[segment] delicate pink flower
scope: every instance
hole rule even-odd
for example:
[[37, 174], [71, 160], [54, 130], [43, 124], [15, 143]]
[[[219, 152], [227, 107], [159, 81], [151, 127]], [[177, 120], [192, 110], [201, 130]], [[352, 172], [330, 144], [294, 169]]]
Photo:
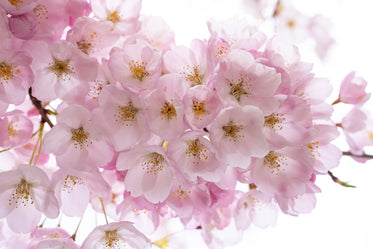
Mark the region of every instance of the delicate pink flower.
[[346, 76], [342, 83], [340, 87], [339, 97], [339, 101], [348, 104], [361, 105], [365, 103], [370, 97], [371, 93], [366, 93], [365, 89], [367, 85], [367, 82], [361, 77], [359, 77], [355, 76], [355, 72], [353, 71]]
[[98, 127], [92, 124], [89, 110], [79, 105], [71, 105], [63, 110], [57, 117], [57, 124], [44, 136], [43, 143], [43, 148], [46, 153], [51, 153], [55, 154], [58, 166], [63, 167], [79, 168], [86, 167], [86, 164], [97, 166], [102, 166], [111, 161], [113, 154], [112, 149], [107, 142], [103, 139]]
[[202, 129], [209, 126], [210, 124], [215, 118], [219, 114], [221, 104], [216, 92], [205, 86], [196, 86], [188, 89], [184, 97], [185, 115], [186, 119], [193, 129]]
[[101, 131], [108, 135], [110, 141], [113, 145], [116, 151], [120, 151], [128, 149], [134, 146], [138, 143], [142, 143], [148, 139], [150, 134], [146, 120], [144, 116], [145, 110], [144, 106], [140, 98], [134, 92], [127, 89], [120, 89], [117, 87], [110, 85], [103, 88], [99, 97], [99, 105], [100, 107], [93, 111], [93, 117], [94, 123], [98, 124], [101, 128]]
[[280, 74], [277, 73], [275, 69], [266, 66], [260, 63], [255, 62], [254, 57], [249, 52], [242, 50], [232, 50], [224, 62], [221, 62], [214, 81], [214, 85], [221, 100], [226, 104], [254, 105], [258, 107], [263, 111], [265, 115], [271, 114], [279, 105], [279, 101], [273, 96], [281, 82]]
[[258, 188], [258, 190], [270, 195], [277, 195], [283, 197], [291, 198], [305, 193], [307, 184], [311, 178], [312, 172], [312, 168], [314, 164], [314, 159], [310, 151], [303, 148], [291, 147], [286, 147], [275, 151], [270, 151], [267, 155], [262, 158], [258, 158], [253, 164], [251, 169], [253, 182]]
[[217, 151], [208, 139], [204, 138], [205, 134], [201, 132], [187, 132], [178, 139], [171, 140], [167, 150], [167, 153], [175, 163], [175, 167], [179, 169], [182, 174], [189, 180], [193, 182], [197, 182], [197, 176], [207, 181], [216, 182], [221, 179], [225, 171], [225, 164], [219, 157]]
[[41, 213], [50, 218], [56, 218], [59, 212], [57, 200], [53, 192], [49, 187], [50, 183], [49, 179], [45, 172], [36, 166], [26, 165], [20, 165], [17, 169], [0, 173], [0, 206], [0, 217], [4, 218], [5, 216], [9, 226], [13, 231], [21, 233], [27, 233], [32, 231], [37, 225], [41, 217]]
[[278, 109], [273, 113], [265, 117], [264, 132], [265, 136], [267, 140], [270, 144], [272, 148], [280, 148], [284, 146], [298, 146], [304, 143], [309, 137], [309, 129], [312, 125], [312, 121], [309, 106], [304, 99], [294, 96], [288, 96], [286, 100], [283, 101]]
[[143, 40], [137, 39], [137, 41], [125, 43], [122, 48], [115, 47], [111, 50], [110, 55], [109, 67], [114, 78], [118, 81], [125, 87], [134, 87], [142, 89], [148, 89], [155, 88], [155, 85], [161, 74], [161, 53], [153, 48], [150, 44]]
[[119, 39], [119, 35], [112, 32], [111, 27], [107, 22], [95, 20], [91, 18], [87, 17], [79, 17], [74, 23], [73, 27], [67, 34], [67, 40], [73, 44], [80, 50], [87, 55], [94, 56], [100, 59], [101, 57], [106, 56], [109, 52], [113, 44]]
[[147, 96], [146, 95], [147, 105], [147, 114], [149, 126], [154, 133], [159, 136], [164, 140], [168, 140], [176, 138], [182, 134], [185, 130], [184, 121], [184, 107], [181, 99], [177, 98], [177, 96], [167, 95], [160, 89], [156, 89]]
[[68, 216], [82, 216], [86, 208], [90, 201], [90, 199], [96, 196], [104, 198], [110, 194], [110, 187], [96, 169], [90, 169], [78, 170], [71, 168], [66, 169], [61, 169], [55, 172], [52, 177], [52, 185], [61, 208], [61, 211]]
[[19, 105], [24, 101], [27, 91], [32, 84], [34, 79], [30, 66], [32, 59], [23, 52], [21, 51], [15, 51], [1, 50], [0, 53], [0, 100], [6, 103]]
[[311, 153], [313, 158], [315, 158], [315, 163], [313, 167], [316, 172], [320, 174], [326, 174], [330, 170], [338, 166], [340, 160], [342, 156], [342, 153], [340, 149], [331, 143], [335, 139], [339, 136], [339, 132], [337, 131], [337, 127], [333, 125], [319, 124], [321, 125], [316, 125], [312, 128], [311, 133], [312, 134], [311, 138], [308, 142], [307, 146]]
[[139, 32], [140, 35], [145, 36], [147, 41], [155, 48], [159, 49], [164, 52], [170, 49], [171, 45], [174, 45], [175, 41], [174, 40], [174, 32], [172, 31], [170, 26], [166, 23], [162, 17], [152, 16], [141, 16], [140, 20], [141, 22], [141, 28]]
[[257, 190], [250, 190], [249, 192], [242, 194], [237, 203], [236, 207], [234, 211], [234, 218], [237, 229], [244, 230], [248, 228], [252, 224], [256, 225], [257, 227], [264, 228], [275, 224], [276, 222], [278, 209], [269, 197], [265, 194]]
[[256, 107], [247, 105], [243, 107], [230, 107], [223, 109], [217, 118], [212, 122], [210, 130], [210, 138], [212, 143], [226, 158], [228, 164], [232, 167], [238, 167], [247, 169], [250, 163], [250, 156], [259, 157], [264, 157], [268, 152], [268, 145], [264, 137], [262, 128], [264, 124], [264, 114]]
[[23, 115], [23, 111], [15, 110], [10, 112], [5, 113], [0, 120], [0, 146], [7, 148], [12, 148], [17, 146], [21, 146], [28, 142], [32, 136], [33, 130], [33, 125], [30, 119]]
[[118, 222], [106, 224], [107, 225], [98, 226], [91, 232], [82, 244], [81, 249], [95, 249], [118, 248], [123, 248], [128, 246], [134, 249], [151, 249], [151, 244], [150, 240], [143, 235], [143, 234], [133, 227], [132, 223], [123, 221], [122, 222]]
[[116, 166], [118, 170], [128, 170], [124, 182], [125, 187], [131, 194], [131, 196], [136, 197], [143, 195], [148, 200], [153, 203], [156, 203], [164, 201], [170, 193], [174, 176], [172, 164], [167, 157], [163, 148], [159, 146], [139, 146], [129, 151], [123, 152], [120, 153], [117, 160]]
[[213, 68], [211, 63], [208, 59], [207, 54], [207, 45], [201, 40], [193, 40], [189, 48], [182, 46], [178, 46], [166, 52], [163, 58], [165, 67], [169, 73], [173, 73], [178, 75], [179, 77], [183, 79], [184, 85], [192, 87], [198, 85], [206, 85], [211, 75]]
[[[33, 42], [29, 41], [25, 46], [26, 50], [32, 54], [34, 58], [32, 66], [35, 76], [35, 82], [32, 87], [32, 95], [42, 101], [50, 101], [55, 99], [58, 97], [69, 103], [82, 103], [89, 89], [87, 82], [96, 78], [97, 70], [98, 65], [96, 59], [90, 57], [80, 51], [71, 44], [65, 41], [59, 41], [54, 43], [49, 46], [43, 42]], [[39, 52], [43, 50], [43, 54]]]
[[91, 0], [92, 11], [96, 17], [102, 20], [110, 22], [113, 27], [113, 31], [117, 32], [121, 35], [129, 35], [137, 32], [140, 27], [138, 20], [139, 14], [141, 7], [141, 0]]

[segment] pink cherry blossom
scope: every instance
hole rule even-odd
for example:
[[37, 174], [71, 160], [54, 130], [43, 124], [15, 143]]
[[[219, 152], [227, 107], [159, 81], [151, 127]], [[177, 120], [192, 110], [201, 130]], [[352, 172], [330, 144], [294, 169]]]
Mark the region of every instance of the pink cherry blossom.
[[142, 100], [133, 91], [126, 89], [120, 89], [117, 87], [110, 85], [103, 88], [99, 97], [99, 107], [93, 111], [93, 117], [94, 123], [98, 124], [101, 128], [101, 132], [104, 132], [109, 138], [116, 151], [120, 151], [128, 149], [134, 146], [138, 143], [144, 142], [149, 138], [150, 132], [145, 117], [145, 107]]
[[57, 117], [57, 123], [45, 136], [43, 140], [43, 152], [55, 154], [57, 160], [58, 166], [62, 167], [83, 168], [88, 164], [96, 166], [102, 166], [111, 161], [113, 154], [112, 149], [107, 142], [103, 139], [98, 127], [92, 124], [89, 110], [79, 105], [71, 105], [63, 110]]
[[150, 240], [143, 235], [143, 234], [133, 227], [132, 223], [123, 221], [121, 222], [117, 222], [106, 224], [107, 225], [98, 226], [91, 232], [83, 243], [80, 249], [93, 249], [116, 248], [121, 248], [129, 246], [130, 248], [137, 249], [150, 249], [151, 245]]
[[[55, 99], [58, 97], [70, 103], [81, 103], [83, 100], [89, 89], [87, 82], [95, 79], [97, 72], [97, 61], [93, 58], [89, 57], [80, 51], [71, 44], [65, 41], [59, 41], [49, 45], [43, 42], [29, 42], [25, 44], [26, 50], [36, 57], [31, 66], [35, 75], [35, 83], [32, 87], [32, 94], [41, 101], [50, 101]], [[41, 56], [39, 51], [44, 51]]]
[[230, 107], [223, 109], [217, 118], [212, 122], [210, 132], [210, 138], [212, 143], [228, 159], [227, 163], [233, 167], [248, 168], [251, 156], [258, 157], [263, 157], [270, 151], [266, 140], [264, 136], [262, 128], [264, 124], [264, 114], [256, 107], [247, 105], [243, 107]]
[[364, 104], [370, 97], [370, 93], [366, 93], [365, 89], [367, 85], [367, 82], [361, 77], [355, 76], [355, 72], [354, 71], [350, 73], [349, 73], [342, 82], [342, 83], [340, 87], [339, 97], [339, 101], [349, 104], [360, 105]]
[[171, 140], [167, 152], [170, 157], [175, 162], [175, 167], [179, 169], [182, 174], [189, 180], [195, 182], [198, 176], [199, 177], [207, 181], [216, 182], [221, 179], [225, 171], [225, 165], [219, 156], [217, 151], [207, 138], [204, 138], [205, 134], [200, 132], [186, 132], [183, 136], [176, 140]]
[[214, 80], [214, 86], [217, 90], [218, 95], [223, 101], [226, 104], [254, 105], [258, 107], [267, 115], [273, 112], [279, 105], [279, 101], [274, 96], [275, 93], [281, 81], [281, 77], [275, 70], [260, 63], [256, 63], [254, 57], [249, 52], [242, 50], [232, 50], [224, 62], [221, 63], [215, 79]]
[[170, 193], [174, 176], [172, 163], [167, 157], [163, 148], [159, 146], [153, 146], [141, 147], [139, 146], [129, 151], [121, 152], [118, 157], [116, 166], [118, 170], [128, 170], [124, 182], [125, 188], [130, 192], [133, 197], [143, 196], [152, 203], [156, 203], [164, 201]]
[[32, 59], [22, 51], [16, 51], [0, 50], [0, 100], [6, 103], [19, 105], [24, 101], [27, 91], [32, 84], [34, 79], [30, 66]]
[[10, 228], [14, 231], [20, 233], [27, 233], [32, 231], [37, 226], [42, 214], [43, 214], [52, 219], [57, 217], [59, 212], [59, 208], [57, 200], [54, 195], [53, 190], [49, 188], [50, 182], [48, 177], [45, 172], [36, 166], [26, 165], [20, 165], [17, 169], [0, 173], [0, 190], [1, 208], [0, 217], [4, 218], [5, 217]]
[[139, 26], [138, 19], [141, 6], [141, 0], [92, 0], [91, 3], [92, 11], [96, 17], [100, 19], [111, 23], [113, 30], [121, 35], [129, 35], [135, 33], [140, 28]]
[[118, 81], [125, 87], [134, 87], [142, 89], [149, 89], [154, 88], [161, 74], [161, 53], [152, 47], [144, 40], [138, 39], [134, 41], [125, 43], [122, 48], [115, 47], [111, 50], [110, 55], [109, 67], [114, 78]]
[[210, 124], [215, 118], [219, 114], [221, 104], [216, 92], [205, 86], [201, 85], [202, 86], [196, 86], [188, 89], [184, 97], [185, 115], [186, 119], [193, 129], [202, 129], [209, 126]]

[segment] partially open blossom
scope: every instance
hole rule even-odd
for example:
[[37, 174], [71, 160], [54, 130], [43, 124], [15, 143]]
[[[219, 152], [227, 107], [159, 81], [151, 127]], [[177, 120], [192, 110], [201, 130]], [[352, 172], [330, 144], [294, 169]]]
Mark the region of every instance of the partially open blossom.
[[40, 220], [42, 214], [43, 214], [52, 219], [57, 217], [59, 212], [59, 208], [57, 200], [54, 195], [53, 190], [49, 188], [50, 181], [45, 172], [36, 166], [26, 165], [20, 165], [17, 169], [0, 173], [0, 217], [2, 218], [6, 217], [8, 225], [13, 231], [20, 233], [27, 233], [32, 231], [37, 225]]
[[101, 249], [114, 248], [112, 249], [121, 248], [125, 248], [129, 246], [129, 248], [138, 249], [150, 249], [151, 245], [150, 240], [143, 235], [143, 234], [133, 227], [132, 223], [122, 221], [124, 222], [118, 222], [110, 223], [105, 225], [97, 226], [88, 236], [82, 244], [81, 249]]
[[360, 105], [364, 104], [370, 97], [370, 93], [367, 93], [365, 90], [367, 83], [362, 77], [355, 76], [355, 72], [354, 71], [350, 73], [349, 73], [342, 82], [341, 86], [340, 87], [339, 97], [339, 101], [349, 104]]
[[146, 199], [153, 203], [156, 203], [164, 201], [170, 193], [174, 176], [172, 164], [166, 155], [164, 149], [159, 146], [151, 146], [143, 147], [138, 146], [131, 150], [120, 153], [117, 160], [116, 166], [118, 170], [128, 170], [124, 182], [125, 187], [131, 194], [131, 196], [136, 197], [143, 195]]

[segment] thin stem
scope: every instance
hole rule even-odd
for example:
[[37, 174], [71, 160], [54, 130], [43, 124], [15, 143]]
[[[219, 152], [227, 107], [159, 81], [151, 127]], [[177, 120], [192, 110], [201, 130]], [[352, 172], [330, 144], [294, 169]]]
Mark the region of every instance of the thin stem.
[[38, 139], [39, 143], [39, 148], [36, 160], [35, 159], [34, 165], [37, 165], [37, 163], [40, 157], [42, 145], [42, 139], [43, 135], [44, 123], [41, 123], [39, 135]]
[[343, 152], [344, 157], [345, 156], [349, 156], [354, 157], [361, 158], [369, 160], [369, 159], [373, 159], [373, 155], [366, 154], [364, 153], [361, 155], [356, 155], [350, 152]]
[[106, 212], [103, 201], [101, 197], [99, 197], [103, 211], [105, 217], [106, 223], [106, 224], [110, 223], [108, 221]]
[[356, 186], [351, 185], [346, 182], [344, 182], [340, 180], [335, 176], [333, 175], [331, 171], [328, 171], [329, 176], [330, 176], [335, 183], [337, 183], [342, 186], [346, 187], [355, 188]]
[[[36, 150], [37, 149], [40, 142], [41, 142], [40, 137], [39, 135], [38, 138], [34, 147], [29, 163], [29, 165], [32, 165], [32, 163]], [[40, 134], [41, 130], [42, 125], [41, 125], [38, 131]]]
[[41, 224], [39, 226], [41, 229], [43, 227], [46, 221], [47, 217], [45, 217]]
[[5, 152], [10, 150], [12, 148], [8, 148], [6, 149], [0, 150], [0, 153]]
[[71, 239], [73, 239], [75, 241], [77, 233], [81, 224], [84, 214], [84, 212], [80, 220], [74, 233], [71, 237]]
[[339, 98], [333, 102], [332, 105], [334, 105], [342, 102], [341, 101]]

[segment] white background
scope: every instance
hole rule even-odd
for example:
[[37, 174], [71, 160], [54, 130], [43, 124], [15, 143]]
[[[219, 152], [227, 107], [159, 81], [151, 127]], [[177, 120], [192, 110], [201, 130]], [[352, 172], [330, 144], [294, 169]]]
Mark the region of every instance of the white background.
[[[293, 217], [280, 213], [275, 227], [262, 230], [253, 227], [245, 234], [244, 239], [240, 244], [229, 248], [249, 248], [254, 249], [265, 248], [309, 249], [307, 248], [369, 249], [373, 248], [373, 161], [363, 164], [359, 164], [349, 158], [343, 158], [340, 166], [332, 172], [341, 179], [358, 187], [354, 189], [348, 189], [335, 184], [327, 175], [318, 177], [316, 183], [322, 190], [321, 194], [317, 194], [317, 204], [312, 213]], [[331, 19], [333, 23], [332, 35], [336, 39], [336, 44], [325, 61], [321, 62], [308, 51], [301, 51], [302, 60], [314, 63], [314, 71], [317, 76], [328, 78], [335, 87], [335, 91], [330, 99], [331, 103], [338, 94], [338, 86], [343, 79], [350, 71], [355, 70], [359, 76], [363, 76], [370, 84], [368, 89], [371, 93], [373, 89], [373, 37], [372, 33], [373, 17], [373, 0], [296, 0], [297, 8], [304, 13], [310, 15], [320, 13]], [[242, 16], [247, 14], [241, 7], [239, 0], [143, 0], [142, 14], [162, 16], [175, 32], [176, 36], [176, 43], [188, 46], [191, 40], [195, 38], [204, 39], [209, 37], [206, 22], [210, 17], [224, 19], [238, 14]], [[347, 147], [339, 140], [337, 145], [344, 149]], [[366, 104], [366, 108], [372, 110], [372, 102]]]

